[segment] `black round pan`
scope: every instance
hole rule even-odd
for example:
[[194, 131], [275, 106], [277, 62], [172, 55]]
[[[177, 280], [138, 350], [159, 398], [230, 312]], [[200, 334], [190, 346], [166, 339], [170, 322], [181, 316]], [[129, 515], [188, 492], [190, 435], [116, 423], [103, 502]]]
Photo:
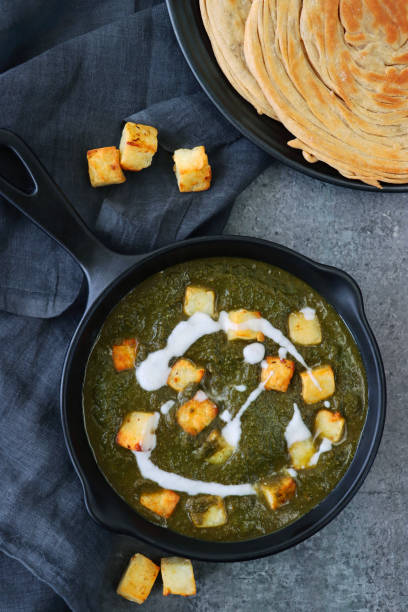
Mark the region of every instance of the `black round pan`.
[[[374, 460], [381, 438], [385, 415], [385, 379], [380, 353], [365, 316], [360, 290], [352, 278], [340, 270], [319, 264], [278, 244], [252, 238], [225, 236], [194, 239], [170, 245], [145, 256], [124, 256], [113, 253], [96, 240], [29, 148], [15, 134], [0, 129], [0, 144], [11, 148], [25, 165], [35, 186], [29, 195], [0, 176], [0, 193], [65, 248], [83, 268], [89, 291], [85, 312], [68, 349], [61, 384], [61, 414], [64, 433], [69, 454], [83, 486], [86, 506], [91, 516], [101, 524], [115, 531], [131, 535], [174, 554], [213, 561], [246, 560], [281, 551], [309, 537], [333, 519], [350, 500], [363, 482]], [[108, 313], [126, 294], [147, 277], [167, 267], [184, 261], [211, 256], [246, 257], [276, 265], [306, 281], [332, 304], [348, 326], [361, 352], [368, 379], [368, 414], [360, 442], [352, 463], [345, 476], [324, 501], [294, 523], [270, 535], [246, 541], [220, 543], [193, 539], [153, 524], [139, 515], [116, 494], [99, 469], [87, 439], [84, 425], [82, 403], [82, 387], [88, 356]]]
[[[200, 15], [199, 0], [166, 0], [168, 10], [178, 42], [191, 69], [204, 90], [223, 115], [244, 135], [276, 159], [295, 169], [320, 180], [340, 186], [363, 190], [379, 192], [378, 188], [341, 176], [336, 170], [322, 162], [311, 164], [306, 161], [300, 151], [291, 148], [287, 144], [293, 137], [281, 123], [261, 115], [235, 91], [220, 69], [214, 55]], [[408, 192], [408, 184], [396, 185], [384, 183], [381, 192]]]

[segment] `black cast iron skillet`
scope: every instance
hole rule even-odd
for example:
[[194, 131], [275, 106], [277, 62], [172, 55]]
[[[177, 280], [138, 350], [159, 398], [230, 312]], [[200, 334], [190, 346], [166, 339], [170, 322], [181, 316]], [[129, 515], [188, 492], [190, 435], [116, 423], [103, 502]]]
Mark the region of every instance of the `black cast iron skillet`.
[[286, 143], [294, 137], [280, 122], [275, 121], [264, 115], [259, 115], [253, 107], [242, 98], [230, 84], [219, 67], [203, 24], [199, 6], [199, 0], [165, 0], [176, 37], [184, 55], [192, 71], [207, 95], [228, 120], [243, 134], [276, 159], [305, 174], [323, 181], [350, 188], [378, 192], [408, 192], [408, 184], [383, 184], [382, 190], [359, 181], [346, 178], [333, 168], [322, 162], [311, 164], [304, 159], [302, 152], [291, 148]]
[[[385, 415], [385, 379], [380, 353], [365, 316], [360, 290], [352, 278], [340, 270], [319, 264], [278, 244], [252, 238], [228, 236], [198, 238], [173, 244], [145, 256], [124, 256], [111, 252], [94, 237], [26, 144], [10, 131], [0, 130], [0, 144], [9, 147], [22, 161], [35, 186], [29, 195], [0, 176], [0, 193], [66, 249], [83, 269], [89, 288], [86, 310], [68, 349], [62, 377], [60, 398], [63, 429], [69, 454], [83, 486], [86, 506], [90, 514], [96, 521], [112, 530], [137, 537], [157, 547], [182, 556], [214, 561], [246, 560], [278, 552], [300, 542], [318, 531], [338, 514], [351, 499], [363, 482], [374, 460], [381, 438]], [[184, 261], [211, 256], [246, 257], [276, 265], [306, 281], [332, 304], [348, 326], [361, 352], [368, 379], [368, 413], [361, 440], [352, 463], [344, 477], [324, 501], [294, 523], [272, 534], [248, 541], [220, 543], [193, 539], [153, 524], [139, 515], [116, 494], [98, 468], [85, 432], [82, 405], [82, 386], [88, 357], [108, 313], [126, 294], [147, 277], [167, 267]]]

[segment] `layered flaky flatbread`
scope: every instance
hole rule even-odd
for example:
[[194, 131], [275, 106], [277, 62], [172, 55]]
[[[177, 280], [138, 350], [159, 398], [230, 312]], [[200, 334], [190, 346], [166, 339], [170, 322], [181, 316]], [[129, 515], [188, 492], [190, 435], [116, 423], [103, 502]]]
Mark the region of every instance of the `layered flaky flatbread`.
[[379, 2], [371, 0], [254, 0], [246, 23], [245, 46], [246, 61], [266, 97], [281, 121], [297, 138], [288, 144], [331, 165], [347, 177], [361, 180], [372, 185], [380, 186], [380, 182], [403, 183], [408, 182], [408, 44], [408, 2], [398, 0]]
[[250, 72], [246, 64], [243, 51], [245, 24], [251, 5], [251, 0], [200, 0], [200, 7], [203, 21], [218, 63], [227, 78], [240, 95], [253, 105], [258, 112], [275, 118], [275, 113], [262, 92], [256, 80]]

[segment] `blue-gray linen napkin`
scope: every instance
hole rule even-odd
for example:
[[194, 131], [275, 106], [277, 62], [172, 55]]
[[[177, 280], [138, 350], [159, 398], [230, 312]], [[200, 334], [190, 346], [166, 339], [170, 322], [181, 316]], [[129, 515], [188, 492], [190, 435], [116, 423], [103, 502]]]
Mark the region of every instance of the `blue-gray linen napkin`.
[[[143, 253], [172, 241], [203, 233], [221, 233], [234, 198], [266, 165], [267, 157], [232, 128], [206, 98], [194, 79], [176, 43], [164, 4], [156, 0], [70, 0], [2, 0], [0, 7], [0, 127], [9, 128], [25, 138], [86, 221], [109, 247], [127, 253]], [[2, 481], [0, 511], [0, 610], [19, 611], [98, 610], [98, 593], [114, 536], [94, 524], [85, 511], [80, 483], [70, 463], [63, 441], [58, 404], [59, 383], [65, 351], [81, 314], [82, 300], [78, 296], [82, 281], [81, 272], [70, 256], [0, 197], [0, 452]], [[151, 168], [139, 173], [128, 173], [125, 184], [96, 190], [89, 186], [86, 162], [86, 149], [118, 144], [123, 120], [128, 118], [158, 127], [160, 146]], [[213, 169], [213, 186], [207, 193], [179, 194], [172, 168], [171, 152], [176, 148], [193, 146], [205, 144]]]

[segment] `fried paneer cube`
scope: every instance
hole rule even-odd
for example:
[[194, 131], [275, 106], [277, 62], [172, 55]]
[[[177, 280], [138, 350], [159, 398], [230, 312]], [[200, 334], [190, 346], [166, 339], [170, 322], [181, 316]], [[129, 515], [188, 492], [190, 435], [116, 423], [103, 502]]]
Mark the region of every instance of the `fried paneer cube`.
[[101, 187], [125, 182], [126, 178], [123, 173], [120, 164], [120, 157], [119, 150], [115, 147], [104, 147], [87, 151], [88, 170], [90, 180], [92, 187]]
[[174, 168], [180, 192], [196, 192], [208, 190], [211, 184], [211, 178], [212, 176], [211, 167], [208, 163], [208, 159], [204, 146], [198, 146], [192, 149], [179, 149], [174, 152], [173, 159], [175, 163]]
[[290, 446], [289, 450], [289, 454], [291, 458], [292, 467], [297, 470], [302, 469], [309, 467], [309, 463], [312, 457], [312, 456], [317, 452], [311, 437], [304, 440], [295, 442]]
[[167, 380], [167, 384], [172, 388], [178, 392], [183, 391], [190, 383], [199, 383], [202, 379], [205, 373], [205, 368], [196, 367], [190, 360], [183, 358], [177, 360], [171, 369], [171, 371]]
[[163, 595], [166, 596], [170, 594], [185, 596], [191, 596], [196, 594], [196, 585], [191, 560], [177, 557], [161, 558], [161, 571], [163, 583]]
[[190, 517], [194, 525], [198, 528], [208, 528], [222, 526], [227, 522], [227, 515], [224, 502], [221, 497], [208, 495], [204, 495], [192, 498], [189, 510]]
[[163, 518], [169, 518], [178, 504], [180, 497], [176, 492], [165, 489], [150, 493], [146, 492], [141, 494], [139, 500], [142, 505]]
[[245, 309], [240, 309], [228, 312], [229, 319], [234, 326], [240, 326], [238, 329], [233, 327], [227, 330], [227, 335], [228, 340], [256, 340], [260, 342], [264, 342], [264, 333], [254, 330], [249, 327], [245, 327], [245, 322], [254, 319], [260, 319], [262, 314], [258, 311], [249, 311]]
[[289, 333], [291, 339], [293, 343], [307, 346], [320, 344], [322, 340], [322, 334], [319, 320], [316, 314], [313, 318], [306, 318], [302, 311], [290, 313], [288, 321]]
[[345, 418], [338, 412], [332, 412], [326, 409], [323, 409], [318, 411], [315, 418], [315, 434], [328, 439], [335, 444], [340, 441], [344, 433], [345, 425]]
[[275, 510], [288, 502], [294, 495], [296, 491], [296, 482], [291, 476], [281, 476], [274, 479], [269, 483], [264, 483], [258, 486], [259, 491], [262, 493], [270, 509]]
[[112, 354], [113, 364], [116, 370], [116, 371], [120, 372], [126, 370], [133, 369], [135, 366], [135, 361], [137, 352], [138, 344], [137, 340], [133, 338], [134, 339], [126, 339], [119, 345], [114, 345], [112, 348]]
[[326, 399], [333, 395], [335, 391], [335, 382], [334, 373], [330, 365], [325, 365], [312, 369], [312, 372], [305, 371], [300, 374], [302, 382], [302, 397], [306, 404], [313, 404]]
[[141, 604], [146, 600], [150, 593], [159, 572], [160, 568], [148, 558], [138, 552], [132, 557], [126, 570], [121, 579], [116, 592], [121, 596], [130, 601]]
[[160, 414], [156, 412], [152, 413], [134, 411], [126, 415], [118, 432], [116, 439], [117, 444], [129, 450], [135, 451], [146, 452], [152, 450], [156, 443], [156, 437], [155, 432], [160, 418]]
[[293, 361], [276, 357], [267, 356], [265, 360], [266, 362], [266, 367], [262, 367], [261, 376], [261, 382], [263, 382], [266, 390], [273, 390], [282, 392], [286, 392], [294, 373], [295, 368], [295, 364]]
[[184, 312], [187, 316], [191, 316], [197, 312], [201, 312], [213, 317], [215, 313], [215, 296], [214, 291], [199, 287], [190, 285], [185, 289], [184, 304]]
[[183, 404], [177, 411], [176, 416], [178, 423], [186, 433], [194, 436], [198, 434], [210, 424], [213, 419], [217, 416], [218, 408], [203, 392], [198, 391], [192, 399]]
[[216, 451], [206, 458], [206, 462], [212, 464], [219, 465], [225, 463], [234, 452], [235, 448], [228, 443], [221, 434], [218, 430], [213, 430], [207, 438], [207, 442], [211, 448]]
[[157, 152], [158, 142], [157, 136], [158, 132], [156, 128], [142, 124], [138, 124], [131, 122], [127, 122], [123, 129], [119, 148], [120, 152], [120, 165], [124, 170], [135, 171], [139, 171], [150, 166], [154, 155]]

